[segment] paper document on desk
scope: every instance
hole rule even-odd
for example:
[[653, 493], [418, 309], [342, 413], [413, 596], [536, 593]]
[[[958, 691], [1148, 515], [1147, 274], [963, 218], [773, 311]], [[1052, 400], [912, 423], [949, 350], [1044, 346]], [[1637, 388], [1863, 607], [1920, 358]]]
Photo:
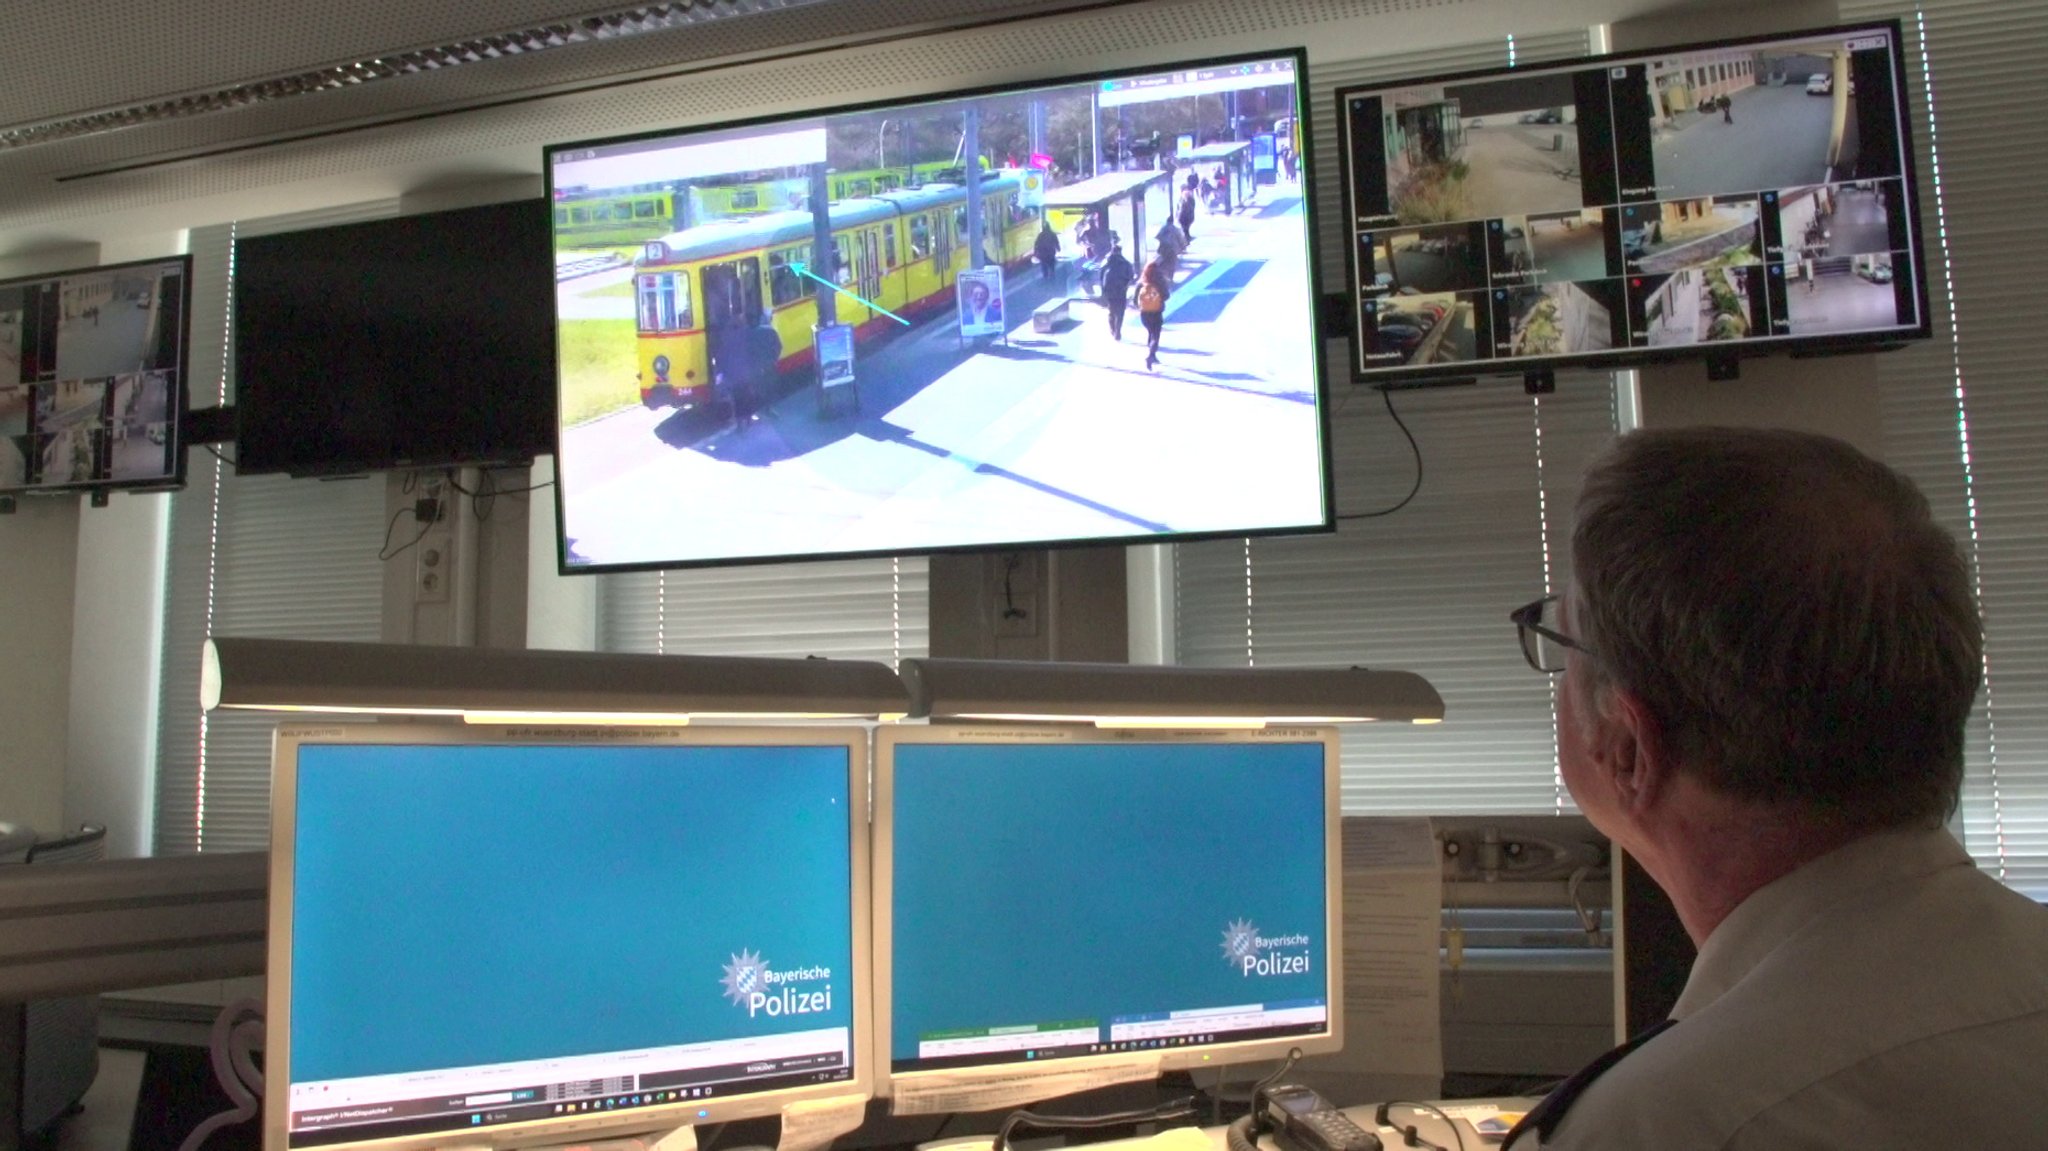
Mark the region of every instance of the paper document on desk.
[[1419, 1076], [1440, 1082], [1443, 1070], [1439, 969], [1442, 882], [1438, 843], [1429, 820], [1420, 818], [1345, 817], [1342, 822], [1345, 1031], [1342, 1061], [1350, 1071]]

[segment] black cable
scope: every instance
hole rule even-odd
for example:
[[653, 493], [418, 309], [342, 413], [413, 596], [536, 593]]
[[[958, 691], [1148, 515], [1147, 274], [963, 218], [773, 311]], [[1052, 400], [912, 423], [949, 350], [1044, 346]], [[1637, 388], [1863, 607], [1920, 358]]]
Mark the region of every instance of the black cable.
[[1004, 1120], [995, 1136], [991, 1151], [1004, 1151], [1014, 1127], [1023, 1126], [1060, 1130], [1078, 1130], [1195, 1118], [1197, 1112], [1193, 1096], [1188, 1096], [1149, 1108], [1092, 1116], [1069, 1116], [1047, 1115], [1025, 1110], [1012, 1111]]
[[1264, 1092], [1294, 1067], [1303, 1055], [1302, 1049], [1297, 1046], [1290, 1049], [1286, 1057], [1278, 1068], [1264, 1078], [1255, 1083], [1251, 1097], [1251, 1105], [1256, 1113]]
[[225, 456], [211, 444], [202, 443], [198, 445], [221, 463], [231, 468], [235, 467], [235, 462]]
[[1250, 1094], [1247, 1113], [1236, 1120], [1226, 1129], [1226, 1151], [1258, 1151], [1257, 1142], [1261, 1133], [1263, 1113], [1262, 1106], [1265, 1091], [1292, 1069], [1303, 1055], [1302, 1048], [1292, 1047], [1279, 1067], [1255, 1083]]
[[[454, 478], [455, 473], [451, 470], [448, 476], [448, 482], [451, 488], [460, 494], [474, 498], [481, 494], [486, 496], [515, 495], [541, 490], [555, 486], [557, 481], [549, 480], [542, 483], [518, 488], [497, 488], [493, 480], [491, 491], [479, 493], [463, 488]], [[489, 473], [485, 471], [484, 475], [488, 478]]]
[[1391, 400], [1392, 389], [1381, 385], [1379, 389], [1389, 413], [1409, 444], [1415, 463], [1415, 476], [1410, 491], [1400, 500], [1389, 507], [1376, 511], [1335, 516], [1338, 522], [1384, 517], [1403, 509], [1416, 497], [1422, 485], [1424, 473], [1423, 458], [1416, 439], [1395, 408]]
[[407, 514], [416, 514], [412, 506], [405, 506], [396, 511], [387, 525], [387, 529], [383, 544], [378, 552], [378, 560], [387, 562], [421, 542], [431, 529], [434, 521], [430, 519], [422, 522], [420, 530], [413, 539], [395, 549], [390, 548], [391, 535], [400, 517]]
[[1456, 1122], [1439, 1107], [1426, 1103], [1401, 1100], [1393, 1100], [1378, 1104], [1375, 1115], [1375, 1124], [1401, 1132], [1407, 1146], [1423, 1146], [1438, 1151], [1448, 1151], [1448, 1149], [1421, 1137], [1413, 1124], [1402, 1128], [1389, 1120], [1390, 1108], [1403, 1107], [1411, 1110], [1433, 1115], [1444, 1122], [1455, 1138], [1459, 1151], [1466, 1151], [1466, 1146]]

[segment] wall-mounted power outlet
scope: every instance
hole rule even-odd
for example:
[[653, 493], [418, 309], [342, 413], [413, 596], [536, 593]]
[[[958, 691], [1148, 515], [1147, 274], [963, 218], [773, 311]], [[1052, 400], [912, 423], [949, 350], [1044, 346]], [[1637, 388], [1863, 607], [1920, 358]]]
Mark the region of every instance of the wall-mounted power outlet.
[[414, 503], [414, 519], [421, 536], [415, 548], [415, 600], [419, 603], [446, 603], [449, 597], [453, 563], [453, 534], [451, 525], [450, 486], [441, 476], [423, 476], [418, 481]]
[[428, 531], [416, 548], [415, 571], [415, 598], [418, 603], [447, 603], [452, 572], [452, 534], [442, 526]]

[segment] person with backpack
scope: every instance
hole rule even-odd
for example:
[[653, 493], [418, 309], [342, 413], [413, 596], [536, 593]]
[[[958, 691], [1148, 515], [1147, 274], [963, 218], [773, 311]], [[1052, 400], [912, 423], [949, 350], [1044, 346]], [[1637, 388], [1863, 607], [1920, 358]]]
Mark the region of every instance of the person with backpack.
[[1146, 367], [1150, 370], [1156, 368], [1160, 340], [1163, 330], [1163, 312], [1171, 292], [1170, 282], [1158, 260], [1148, 261], [1139, 278], [1136, 299], [1141, 321], [1147, 332], [1147, 350]]
[[1102, 270], [1102, 298], [1107, 309], [1109, 326], [1114, 339], [1121, 341], [1121, 332], [1135, 271], [1131, 263], [1124, 254], [1121, 243], [1111, 232], [1111, 251]]

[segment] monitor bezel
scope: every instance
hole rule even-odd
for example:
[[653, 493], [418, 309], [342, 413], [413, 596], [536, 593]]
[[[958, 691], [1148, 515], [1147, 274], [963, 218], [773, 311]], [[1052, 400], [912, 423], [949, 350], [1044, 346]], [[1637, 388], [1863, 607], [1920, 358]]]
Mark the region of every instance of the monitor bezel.
[[272, 771], [269, 923], [266, 972], [266, 1043], [263, 1139], [265, 1147], [289, 1148], [291, 958], [299, 748], [309, 745], [570, 746], [735, 747], [788, 746], [838, 746], [848, 749], [848, 814], [853, 1022], [849, 1045], [854, 1075], [846, 1080], [573, 1117], [551, 1117], [481, 1128], [449, 1128], [440, 1132], [320, 1144], [323, 1151], [375, 1148], [383, 1151], [451, 1145], [512, 1147], [654, 1131], [776, 1114], [787, 1104], [800, 1101], [873, 1096], [871, 967], [869, 795], [869, 738], [865, 727], [838, 725], [774, 727], [694, 725], [674, 728], [492, 726], [414, 723], [313, 725], [287, 723], [274, 731]]
[[[872, 851], [874, 1048], [868, 1060], [876, 1075], [876, 1096], [893, 1097], [896, 1083], [956, 1083], [982, 1076], [1007, 1082], [1035, 1073], [1049, 1078], [1126, 1064], [1135, 1058], [1158, 1058], [1160, 1072], [1284, 1058], [1296, 1048], [1305, 1056], [1341, 1051], [1345, 1024], [1341, 812], [1341, 740], [1335, 727], [1277, 726], [1258, 729], [1115, 729], [1063, 724], [973, 724], [887, 725], [876, 730], [873, 763]], [[1325, 965], [1328, 1015], [1323, 1033], [1155, 1049], [1138, 1056], [1128, 1053], [1076, 1056], [1039, 1063], [1009, 1060], [977, 1066], [895, 1072], [890, 1049], [893, 1012], [893, 808], [896, 748], [905, 745], [1010, 745], [1157, 744], [1218, 745], [1265, 743], [1321, 743], [1324, 754]]]
[[[566, 516], [562, 434], [568, 430], [560, 420], [560, 366], [557, 362], [557, 432], [553, 455], [557, 476], [554, 488], [557, 569], [564, 576], [874, 558], [987, 553], [1013, 549], [1177, 543], [1213, 539], [1325, 534], [1336, 530], [1335, 464], [1331, 422], [1331, 373], [1324, 362], [1320, 309], [1326, 280], [1316, 248], [1319, 231], [1314, 184], [1316, 164], [1310, 131], [1299, 131], [1298, 179], [1302, 208], [1302, 243], [1309, 296], [1302, 334], [1312, 347], [1311, 366], [1316, 404], [1322, 515], [1321, 523], [1167, 533], [1019, 539], [1000, 543], [938, 543], [906, 549], [878, 548], [821, 552], [769, 553], [628, 563], [569, 563], [569, 534]], [[1302, 124], [1313, 108], [1307, 47], [1295, 46], [1198, 57], [1170, 57], [1151, 64], [1049, 75], [1034, 75], [1010, 82], [914, 93], [900, 96], [752, 117], [711, 120], [663, 128], [550, 144], [543, 149], [544, 196], [554, 202], [554, 157], [558, 152], [658, 139], [684, 140], [704, 134], [969, 99], [1189, 69], [1285, 58], [1292, 62], [1296, 121]], [[555, 300], [558, 347], [561, 320], [558, 295]]]
[[[180, 270], [180, 334], [172, 388], [166, 398], [166, 436], [171, 465], [164, 475], [125, 480], [105, 479], [57, 484], [0, 485], [0, 497], [33, 497], [123, 491], [138, 493], [178, 491], [187, 486], [186, 416], [191, 404], [192, 317], [194, 260], [188, 252], [157, 257], [77, 267], [48, 273], [0, 279], [0, 289], [27, 287], [129, 269], [176, 265]], [[42, 385], [17, 380], [11, 384], [25, 388]]]
[[[1346, 232], [1343, 237], [1345, 326], [1351, 341], [1346, 368], [1351, 383], [1394, 388], [1486, 378], [1507, 379], [1563, 370], [1615, 370], [1649, 365], [1740, 359], [1786, 354], [1796, 357], [1896, 350], [1933, 335], [1922, 216], [1926, 210], [1919, 181], [1902, 21], [1889, 18], [1655, 46], [1520, 66], [1500, 66], [1411, 76], [1340, 87], [1329, 97], [1336, 120], [1338, 180]], [[1719, 343], [1703, 343], [1666, 349], [1622, 347], [1587, 353], [1476, 360], [1447, 364], [1364, 368], [1358, 364], [1364, 337], [1359, 318], [1361, 291], [1353, 221], [1358, 220], [1345, 101], [1354, 95], [1383, 93], [1401, 88], [1581, 71], [1658, 56], [1879, 32], [1891, 36], [1894, 103], [1902, 180], [1908, 202], [1905, 217], [1919, 324], [1864, 332], [1809, 335], [1776, 335]]]

